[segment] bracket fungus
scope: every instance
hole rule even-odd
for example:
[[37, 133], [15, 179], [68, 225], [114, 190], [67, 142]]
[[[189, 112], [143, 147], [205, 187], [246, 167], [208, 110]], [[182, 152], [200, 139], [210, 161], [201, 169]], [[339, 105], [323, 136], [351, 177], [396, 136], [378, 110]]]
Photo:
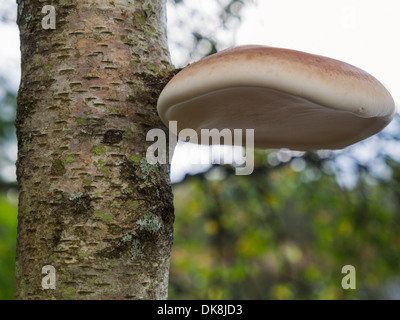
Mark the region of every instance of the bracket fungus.
[[254, 45], [250, 45], [228, 49], [212, 55], [190, 65], [174, 76], [161, 93], [158, 101], [157, 110], [163, 122], [168, 126], [170, 121], [177, 121], [178, 125], [176, 135], [181, 129], [191, 128], [199, 134], [202, 129], [232, 129], [254, 129], [254, 148], [288, 148], [304, 151], [320, 149], [340, 149], [366, 138], [377, 133], [390, 123], [395, 111], [393, 98], [383, 85], [375, 78], [359, 68], [338, 60], [294, 50]]

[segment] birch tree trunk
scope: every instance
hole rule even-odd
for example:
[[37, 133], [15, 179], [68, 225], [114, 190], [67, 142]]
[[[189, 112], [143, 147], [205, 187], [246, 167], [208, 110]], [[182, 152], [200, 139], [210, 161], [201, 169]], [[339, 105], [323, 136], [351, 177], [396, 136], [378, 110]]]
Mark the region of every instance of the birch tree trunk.
[[[16, 123], [19, 148], [17, 172], [20, 193], [19, 204], [15, 299], [167, 299], [170, 250], [172, 245], [174, 213], [168, 165], [150, 165], [145, 159], [147, 147], [154, 142], [146, 142], [146, 133], [153, 128], [164, 128], [156, 112], [156, 102], [163, 84], [173, 69], [167, 48], [165, 0], [62, 0], [58, 1], [18, 0], [18, 23], [20, 30], [22, 61], [22, 78], [17, 101], [18, 106]], [[56, 12], [56, 29], [44, 29], [41, 21], [47, 15], [41, 12], [44, 5], [53, 5]], [[53, 266], [56, 274], [55, 289], [42, 288], [43, 266]]]

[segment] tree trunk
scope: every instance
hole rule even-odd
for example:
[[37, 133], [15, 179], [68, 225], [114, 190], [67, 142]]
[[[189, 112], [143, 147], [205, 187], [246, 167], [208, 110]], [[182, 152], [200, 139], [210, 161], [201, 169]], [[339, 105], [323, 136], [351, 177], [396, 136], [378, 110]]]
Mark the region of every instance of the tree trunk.
[[[173, 69], [167, 48], [165, 0], [62, 0], [58, 1], [18, 0], [18, 23], [20, 30], [22, 61], [22, 78], [17, 101], [18, 106], [16, 123], [19, 148], [17, 172], [20, 193], [19, 203], [15, 298], [20, 299], [167, 299], [169, 261], [173, 237], [173, 204], [168, 165], [150, 165], [145, 159], [147, 147], [154, 142], [146, 142], [146, 133], [153, 128], [164, 128], [156, 112], [156, 104], [160, 91]], [[56, 29], [44, 29], [42, 8], [45, 4], [54, 6], [56, 13]], [[42, 284], [44, 266], [53, 266], [56, 274], [55, 290]]]

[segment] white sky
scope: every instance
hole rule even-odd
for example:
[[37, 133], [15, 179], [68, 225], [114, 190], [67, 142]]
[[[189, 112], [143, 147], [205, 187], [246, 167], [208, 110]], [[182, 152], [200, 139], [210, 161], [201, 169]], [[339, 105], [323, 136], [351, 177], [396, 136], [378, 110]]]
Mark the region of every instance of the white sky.
[[[230, 37], [228, 43], [234, 42], [238, 45], [245, 44], [260, 44], [294, 49], [327, 56], [350, 63], [370, 73], [383, 83], [391, 93], [399, 111], [400, 99], [400, 83], [399, 79], [400, 65], [400, 0], [394, 0], [292, 0], [253, 0], [251, 4], [245, 6], [242, 12], [242, 22], [234, 37], [234, 32], [219, 31], [221, 36]], [[6, 76], [12, 88], [17, 89], [20, 77], [19, 64], [20, 55], [19, 50], [18, 26], [0, 23], [0, 74]], [[172, 165], [172, 181], [178, 181], [186, 171], [196, 172], [196, 168], [183, 161], [174, 161], [180, 165]], [[215, 6], [216, 0], [186, 0], [187, 4], [206, 12]], [[1, 5], [9, 5], [16, 0], [1, 0]], [[179, 64], [179, 54], [172, 53], [174, 62]], [[179, 12], [172, 13], [170, 9], [170, 22]], [[10, 169], [3, 168], [3, 172]], [[205, 169], [203, 165], [199, 170]], [[176, 48], [171, 47], [171, 52]]]

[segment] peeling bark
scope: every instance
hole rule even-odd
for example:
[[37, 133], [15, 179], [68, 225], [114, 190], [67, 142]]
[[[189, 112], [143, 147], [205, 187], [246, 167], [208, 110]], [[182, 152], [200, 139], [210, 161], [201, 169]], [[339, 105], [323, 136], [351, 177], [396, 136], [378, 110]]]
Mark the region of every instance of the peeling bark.
[[[163, 85], [173, 70], [167, 48], [165, 0], [64, 0], [56, 1], [18, 0], [18, 23], [20, 30], [22, 61], [22, 79], [18, 95], [16, 123], [19, 149], [17, 165], [17, 174], [20, 193], [19, 204], [15, 299], [167, 299], [169, 260], [173, 237], [173, 204], [168, 165], [149, 165], [145, 159], [147, 146], [146, 135], [151, 128], [164, 128], [156, 112], [156, 102]], [[44, 16], [41, 11], [45, 4], [56, 8], [56, 30], [44, 30], [40, 22]], [[56, 271], [56, 290], [42, 289], [42, 266], [53, 265]]]

